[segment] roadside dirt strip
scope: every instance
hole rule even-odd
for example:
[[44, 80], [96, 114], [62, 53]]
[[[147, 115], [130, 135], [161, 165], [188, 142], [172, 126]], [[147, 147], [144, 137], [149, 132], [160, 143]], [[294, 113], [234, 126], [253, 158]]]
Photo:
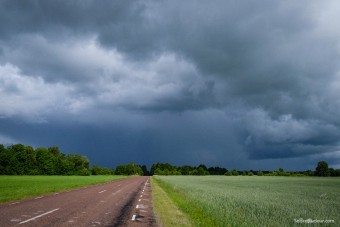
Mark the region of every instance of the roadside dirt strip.
[[0, 204], [0, 227], [15, 226], [33, 226], [37, 227], [44, 226], [94, 226], [92, 227], [101, 226], [157, 226], [152, 208], [151, 186], [149, 177], [132, 177], [127, 179], [115, 181], [103, 184], [51, 194], [34, 198], [8, 203]]

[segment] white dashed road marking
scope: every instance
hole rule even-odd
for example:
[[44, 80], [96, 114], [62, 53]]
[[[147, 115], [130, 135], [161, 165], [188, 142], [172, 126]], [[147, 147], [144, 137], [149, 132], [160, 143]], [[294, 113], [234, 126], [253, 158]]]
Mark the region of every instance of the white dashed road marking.
[[30, 219], [20, 222], [19, 224], [23, 224], [36, 219], [51, 213], [56, 211], [60, 209], [61, 208], [57, 208], [57, 209], [52, 210], [42, 214], [34, 217]]
[[135, 221], [136, 215], [133, 215], [131, 220], [134, 221]]
[[9, 221], [14, 222], [18, 222], [22, 220], [20, 219], [12, 219]]
[[19, 202], [15, 202], [10, 204], [8, 205], [13, 205], [21, 203]]
[[104, 190], [97, 193], [102, 193], [108, 190]]

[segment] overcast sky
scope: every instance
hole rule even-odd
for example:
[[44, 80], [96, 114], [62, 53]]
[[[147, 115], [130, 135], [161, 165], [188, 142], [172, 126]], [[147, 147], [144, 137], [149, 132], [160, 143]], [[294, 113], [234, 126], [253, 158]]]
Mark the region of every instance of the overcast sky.
[[167, 162], [177, 165], [194, 165], [221, 166], [226, 168], [271, 170], [281, 168], [288, 170], [314, 169], [318, 160], [326, 160], [332, 168], [340, 168], [340, 3], [336, 1], [223, 1], [144, 1], [93, 1], [89, 0], [69, 1], [31, 1], [2, 0], [0, 4], [0, 143], [7, 145], [18, 143], [40, 147], [59, 146], [63, 153], [78, 153], [88, 156], [92, 163], [111, 168], [132, 161], [150, 166], [154, 162]]

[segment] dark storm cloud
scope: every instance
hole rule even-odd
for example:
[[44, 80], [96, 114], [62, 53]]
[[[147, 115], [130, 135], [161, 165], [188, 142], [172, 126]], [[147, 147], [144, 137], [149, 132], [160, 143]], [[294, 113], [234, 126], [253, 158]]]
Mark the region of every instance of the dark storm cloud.
[[274, 158], [273, 159], [279, 158], [300, 157], [332, 151], [334, 148], [339, 146], [340, 129], [331, 124], [322, 122], [315, 120], [299, 120], [293, 119], [291, 115], [282, 116], [281, 118], [273, 120], [263, 110], [255, 110], [245, 117], [245, 126], [248, 136], [245, 141], [246, 147], [252, 159]]
[[[0, 139], [4, 141], [35, 141], [41, 137], [46, 141], [57, 141], [67, 147], [98, 148], [92, 144], [101, 144], [98, 153], [105, 157], [111, 157], [112, 153], [120, 155], [120, 160], [128, 160], [129, 154], [149, 154], [143, 161], [157, 160], [199, 164], [201, 162], [235, 164], [230, 162], [231, 156], [239, 166], [256, 165], [253, 160], [260, 161], [271, 169], [275, 159], [294, 159], [315, 161], [315, 157], [331, 158], [329, 154], [339, 151], [340, 134], [339, 69], [340, 28], [337, 23], [339, 4], [335, 1], [325, 3], [316, 1], [290, 2], [268, 1], [184, 1], [1, 1], [0, 13], [0, 112], [1, 126], [7, 122], [24, 121], [22, 125], [12, 124], [11, 132], [1, 128]], [[33, 132], [28, 136], [17, 132], [22, 127], [66, 132], [59, 135]], [[70, 140], [67, 131], [71, 131], [76, 139]], [[88, 151], [90, 155], [100, 160], [96, 154]]]
[[[32, 1], [2, 1], [1, 14], [1, 27], [4, 32], [2, 36], [6, 38], [11, 38], [13, 35], [29, 33], [42, 33], [47, 36], [52, 35], [56, 35], [57, 37], [70, 35], [72, 33], [87, 32], [92, 33], [94, 28], [97, 27], [105, 26], [110, 23], [114, 24], [118, 21], [122, 22], [126, 21], [135, 20], [138, 18], [138, 8], [134, 1], [129, 2], [121, 1], [103, 1], [99, 2], [86, 0], [67, 1], [57, 2], [49, 0], [45, 1], [34, 0]], [[60, 34], [63, 30], [66, 34]]]

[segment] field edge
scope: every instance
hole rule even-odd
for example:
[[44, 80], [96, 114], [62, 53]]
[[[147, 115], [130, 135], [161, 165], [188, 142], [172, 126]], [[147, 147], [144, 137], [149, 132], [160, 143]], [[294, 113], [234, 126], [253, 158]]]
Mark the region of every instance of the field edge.
[[184, 193], [178, 190], [177, 190], [169, 184], [168, 184], [161, 180], [156, 177], [158, 176], [153, 176], [152, 178], [154, 182], [156, 182], [158, 186], [162, 189], [171, 200], [174, 204], [183, 214], [187, 216], [192, 224], [192, 226], [203, 226], [205, 227], [212, 226], [210, 227], [217, 226], [214, 220], [204, 211], [204, 207], [198, 206], [198, 204], [193, 202], [186, 197]]
[[180, 210], [179, 209], [174, 203], [168, 195], [159, 184], [159, 183], [156, 179], [152, 177], [151, 179], [153, 204], [154, 212], [157, 222], [158, 226], [174, 227], [178, 226], [189, 227], [193, 226], [189, 217]]

